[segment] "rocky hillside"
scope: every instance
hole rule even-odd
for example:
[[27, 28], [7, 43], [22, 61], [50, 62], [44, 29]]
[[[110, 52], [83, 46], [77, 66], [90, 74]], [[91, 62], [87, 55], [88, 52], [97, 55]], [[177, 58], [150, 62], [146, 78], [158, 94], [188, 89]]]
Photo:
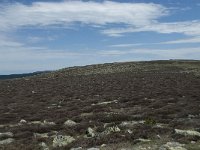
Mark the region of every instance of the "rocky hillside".
[[132, 62], [120, 63], [116, 63], [67, 68], [53, 72], [17, 79], [0, 81], [0, 149], [5, 150], [56, 150], [60, 149], [71, 150], [135, 150], [200, 150], [200, 61], [185, 61], [171, 60], [169, 61]]

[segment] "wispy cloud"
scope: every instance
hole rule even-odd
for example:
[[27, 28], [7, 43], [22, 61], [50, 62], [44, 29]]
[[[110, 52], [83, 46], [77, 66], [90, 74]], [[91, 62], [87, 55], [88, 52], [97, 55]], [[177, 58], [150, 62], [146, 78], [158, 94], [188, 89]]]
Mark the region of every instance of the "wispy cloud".
[[109, 45], [108, 47], [123, 48], [133, 47], [137, 46], [152, 45], [159, 45], [174, 44], [183, 44], [194, 43], [192, 44], [196, 43], [200, 43], [200, 38], [199, 36], [195, 37], [196, 36], [188, 38], [174, 40], [170, 41], [161, 42], [153, 43], [138, 43], [130, 44], [132, 43], [121, 44], [117, 44]]
[[[105, 56], [110, 61], [121, 61], [123, 58], [112, 59], [118, 56], [128, 55], [133, 56], [133, 60], [145, 58], [151, 59], [152, 54], [154, 59], [187, 58], [200, 58], [200, 48], [161, 49], [134, 49], [131, 47], [137, 47], [148, 44], [171, 44], [194, 43], [200, 43], [200, 20], [189, 20], [177, 22], [178, 21], [167, 22], [167, 19], [162, 19], [166, 16], [169, 17], [173, 15], [170, 8], [160, 4], [148, 3], [130, 3], [106, 1], [97, 2], [93, 1], [69, 0], [58, 2], [34, 2], [31, 4], [27, 5], [20, 3], [0, 3], [0, 70], [14, 69], [19, 70], [22, 68], [26, 70], [30, 68], [34, 70], [42, 70], [46, 68], [53, 69], [71, 65], [93, 63], [106, 61]], [[154, 32], [164, 34], [177, 33], [185, 35], [186, 38], [177, 40], [157, 43], [136, 43], [118, 44], [109, 46], [107, 50], [99, 50], [89, 51], [82, 53], [76, 52], [72, 50], [58, 49], [56, 48], [57, 44], [52, 44], [55, 49], [53, 50], [48, 44], [49, 41], [54, 40], [54, 37], [47, 37], [47, 34], [41, 34], [41, 36], [36, 33], [32, 34], [33, 31], [26, 31], [30, 33], [25, 37], [18, 35], [18, 30], [21, 31], [28, 28], [38, 29], [39, 28], [44, 31], [43, 29], [48, 29], [50, 32], [52, 28], [57, 28], [60, 30], [61, 28], [76, 29], [77, 25], [80, 27], [85, 26], [93, 28], [104, 35], [109, 36], [122, 36], [127, 33], [144, 32]], [[19, 39], [15, 41], [14, 37], [19, 37]], [[43, 42], [44, 47], [38, 45]], [[66, 45], [62, 45], [59, 47], [63, 47]], [[112, 48], [116, 50], [108, 50]], [[184, 8], [185, 10], [191, 8]], [[35, 43], [38, 47], [34, 46]]]
[[[200, 35], [200, 20], [194, 20], [179, 22], [159, 22], [160, 18], [165, 16], [170, 15], [170, 9], [164, 6], [159, 4], [149, 3], [123, 3], [107, 1], [100, 2], [86, 1], [88, 2], [78, 1], [73, 1], [69, 1], [55, 2], [35, 2], [30, 5], [26, 5], [19, 3], [9, 4], [0, 6], [1, 11], [0, 14], [0, 30], [4, 30], [17, 29], [23, 27], [33, 27], [51, 26], [58, 27], [56, 26], [69, 27], [75, 23], [79, 23], [91, 26], [92, 27], [99, 27], [102, 33], [111, 36], [120, 36], [125, 33], [138, 32], [150, 31], [167, 34], [172, 33], [179, 33], [187, 35]], [[101, 27], [105, 26], [111, 24], [122, 24], [121, 28], [109, 28], [101, 29]]]
[[122, 3], [107, 1], [101, 2], [94, 2], [90, 1], [86, 2], [80, 1], [66, 1], [62, 2], [36, 2], [29, 6], [19, 3], [9, 4], [5, 6], [1, 6], [0, 19], [0, 25], [1, 29], [7, 29], [23, 27], [28, 26], [46, 26], [53, 25], [51, 26], [58, 25], [68, 26], [73, 23], [80, 22], [84, 24], [93, 25], [104, 25], [112, 23], [131, 25], [138, 26], [151, 23], [153, 20], [157, 19], [162, 16], [166, 15], [168, 13], [167, 8], [161, 5], [149, 3], [148, 4], [144, 3]]
[[200, 20], [193, 20], [193, 21], [175, 22], [170, 23], [166, 23], [154, 22], [150, 24], [136, 27], [123, 28], [107, 29], [103, 31], [102, 32], [102, 33], [110, 36], [120, 35], [125, 33], [142, 32], [146, 31], [147, 32], [153, 31], [154, 32], [167, 34], [174, 33], [179, 33], [192, 36], [199, 36], [200, 34]]
[[151, 59], [153, 57], [155, 59], [190, 59], [198, 59], [200, 56], [200, 47], [196, 47], [192, 48], [185, 48], [167, 49], [145, 49], [139, 48], [135, 49], [121, 50], [114, 50], [100, 51], [99, 53], [100, 55], [109, 56], [131, 55], [132, 56], [137, 55], [135, 56], [142, 55], [144, 57], [149, 55], [151, 56], [147, 58]]
[[[14, 40], [13, 40], [5, 35], [0, 35], [0, 48], [3, 47], [9, 46], [10, 47], [20, 47], [24, 45], [23, 43], [18, 42]], [[0, 51], [1, 53], [1, 48]]]
[[182, 39], [171, 41], [162, 42], [159, 44], [178, 44], [191, 43], [200, 43], [200, 36], [196, 36], [198, 37], [186, 38], [187, 39]]
[[64, 50], [56, 49], [51, 49], [44, 47], [38, 47], [28, 46], [22, 43], [14, 41], [13, 39], [7, 37], [6, 41], [5, 38], [0, 38], [0, 74], [20, 73], [25, 72], [29, 72], [41, 70], [52, 70], [62, 68], [68, 66], [72, 66], [78, 64], [85, 63], [78, 60], [81, 60], [85, 56], [88, 60], [95, 55], [91, 53], [86, 53], [74, 52], [72, 49], [71, 51], [63, 49]]
[[109, 47], [113, 47], [124, 48], [129, 47], [140, 46], [148, 44], [153, 44], [151, 43], [136, 43], [134, 44], [115, 44], [107, 46]]

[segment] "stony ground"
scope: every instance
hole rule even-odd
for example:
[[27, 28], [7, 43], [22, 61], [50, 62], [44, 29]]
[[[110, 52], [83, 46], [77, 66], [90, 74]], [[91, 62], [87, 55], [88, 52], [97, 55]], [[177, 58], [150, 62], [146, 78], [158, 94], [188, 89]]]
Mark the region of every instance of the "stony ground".
[[0, 149], [4, 150], [52, 150], [50, 149], [82, 150], [86, 149], [93, 150], [154, 150], [200, 150], [200, 61], [153, 61], [151, 62], [132, 62], [108, 64], [69, 68], [46, 74], [18, 79], [0, 81]]

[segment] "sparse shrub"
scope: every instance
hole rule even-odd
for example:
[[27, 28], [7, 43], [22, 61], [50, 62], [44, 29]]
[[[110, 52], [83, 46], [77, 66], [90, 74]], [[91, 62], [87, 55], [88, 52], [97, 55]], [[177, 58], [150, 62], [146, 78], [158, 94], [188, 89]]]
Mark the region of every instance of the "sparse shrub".
[[146, 118], [145, 120], [145, 124], [148, 125], [152, 126], [156, 124], [156, 120], [152, 118]]

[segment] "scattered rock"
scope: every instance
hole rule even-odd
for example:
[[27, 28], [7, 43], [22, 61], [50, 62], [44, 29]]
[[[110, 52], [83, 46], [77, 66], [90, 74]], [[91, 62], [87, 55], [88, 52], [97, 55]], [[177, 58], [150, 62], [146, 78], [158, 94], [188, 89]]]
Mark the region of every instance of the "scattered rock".
[[89, 127], [86, 132], [87, 137], [94, 137], [95, 135], [95, 131], [90, 127]]
[[126, 131], [130, 134], [131, 134], [133, 133], [134, 132], [129, 129]]
[[136, 141], [143, 142], [151, 142], [151, 140], [147, 139], [146, 139], [138, 138], [140, 139], [136, 139]]
[[69, 150], [82, 150], [82, 147], [77, 147], [79, 148], [72, 148]]
[[185, 130], [175, 129], [175, 131], [178, 135], [179, 134], [186, 136], [199, 136], [200, 138], [200, 132], [195, 131], [191, 130]]
[[184, 146], [186, 145], [182, 144], [181, 144], [177, 142], [167, 142], [166, 144], [161, 146], [159, 149], [160, 150], [188, 150], [183, 147]]
[[10, 143], [14, 142], [14, 139], [12, 138], [7, 138], [9, 139], [2, 140], [0, 141], [0, 145], [10, 144]]
[[33, 121], [28, 124], [33, 124], [44, 125], [48, 125], [52, 126], [53, 125], [57, 125], [53, 122], [49, 122], [45, 120], [43, 122], [39, 121]]
[[143, 121], [126, 121], [121, 123], [120, 126], [125, 127], [131, 127], [138, 124], [144, 124], [146, 122], [142, 120]]
[[8, 127], [13, 128], [14, 127], [18, 127], [19, 125], [19, 123], [15, 124], [9, 124]]
[[96, 104], [92, 104], [92, 106], [99, 105], [105, 105], [113, 103], [118, 103], [118, 100], [112, 100], [114, 101], [110, 101], [98, 103]]
[[53, 147], [62, 147], [67, 145], [75, 140], [74, 138], [70, 136], [56, 135], [54, 139], [53, 140]]
[[28, 124], [44, 124], [40, 121], [32, 121]]
[[159, 135], [157, 135], [158, 139], [161, 139], [161, 136]]
[[22, 119], [21, 119], [19, 123], [22, 124], [26, 124], [28, 122], [26, 120]]
[[113, 123], [105, 123], [104, 126], [105, 129], [107, 127], [113, 125]]
[[81, 113], [80, 116], [82, 117], [86, 117], [94, 115], [93, 114], [93, 112], [89, 112], [91, 113]]
[[160, 123], [156, 123], [154, 127], [159, 128], [165, 128], [169, 125], [161, 123]]
[[3, 128], [7, 125], [0, 125], [0, 128]]
[[108, 135], [108, 134], [116, 132], [120, 132], [121, 131], [118, 126], [112, 126], [114, 127], [109, 127], [102, 133], [107, 135]]
[[32, 90], [32, 94], [35, 94], [37, 92], [33, 91]]
[[98, 148], [88, 148], [90, 149], [86, 149], [89, 150], [101, 150]]
[[189, 118], [191, 119], [197, 117], [194, 115], [189, 114], [188, 117]]
[[41, 133], [43, 134], [38, 133], [34, 133], [34, 137], [37, 138], [48, 138], [48, 136], [49, 138], [48, 133]]
[[42, 142], [38, 145], [41, 146], [43, 150], [49, 150], [49, 148], [46, 143]]
[[44, 120], [43, 124], [46, 125], [57, 125], [53, 122], [49, 122], [45, 120]]
[[12, 132], [3, 132], [5, 133], [0, 133], [0, 138], [10, 138], [14, 136]]
[[49, 138], [52, 137], [50, 138], [55, 138], [58, 133], [57, 131], [50, 131], [52, 132], [44, 133], [34, 133], [34, 137], [37, 138]]
[[77, 125], [77, 123], [71, 120], [68, 120], [64, 122], [64, 125], [71, 127]]

